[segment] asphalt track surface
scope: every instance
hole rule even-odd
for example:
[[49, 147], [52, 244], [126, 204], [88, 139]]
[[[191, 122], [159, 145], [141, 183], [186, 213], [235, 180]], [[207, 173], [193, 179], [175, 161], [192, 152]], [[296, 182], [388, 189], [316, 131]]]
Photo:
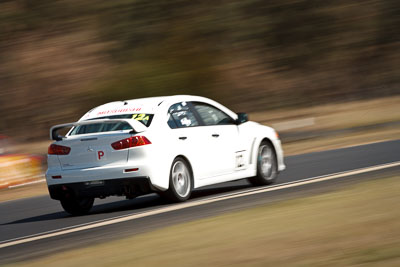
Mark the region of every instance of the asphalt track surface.
[[[181, 208], [175, 204], [166, 203], [155, 194], [147, 195], [131, 200], [116, 197], [112, 197], [101, 200], [96, 199], [92, 213], [86, 216], [73, 217], [64, 212], [58, 202], [45, 196], [0, 203], [0, 265], [33, 258], [77, 247], [86, 246], [141, 233], [166, 226], [254, 206], [317, 193], [345, 186], [349, 183], [369, 179], [376, 179], [384, 175], [400, 174], [400, 166], [373, 170], [360, 174], [353, 172], [343, 175], [337, 179], [285, 188], [282, 185], [310, 178], [334, 174], [386, 164], [400, 161], [400, 140], [383, 142], [346, 148], [286, 157], [285, 162], [288, 168], [279, 175], [278, 181], [272, 191], [265, 187], [254, 188], [249, 185], [246, 180], [231, 182], [203, 188], [194, 191], [192, 197], [187, 203], [195, 205]], [[41, 237], [43, 233], [59, 233], [60, 229], [73, 229], [83, 225], [88, 225], [87, 229], [23, 243], [1, 247], [13, 240], [24, 240], [29, 236], [37, 236]], [[90, 228], [95, 222], [114, 222], [113, 218], [132, 218], [102, 226]], [[235, 197], [243, 192], [255, 190], [263, 191], [256, 194], [249, 193], [245, 196]], [[143, 217], [139, 214], [150, 214]], [[222, 196], [231, 195], [227, 199]], [[133, 218], [138, 214], [138, 218]]]

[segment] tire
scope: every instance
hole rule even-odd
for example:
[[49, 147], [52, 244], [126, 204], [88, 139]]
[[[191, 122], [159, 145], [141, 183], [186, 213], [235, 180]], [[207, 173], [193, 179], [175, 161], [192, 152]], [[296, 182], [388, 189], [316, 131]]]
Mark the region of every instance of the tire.
[[186, 201], [190, 197], [193, 187], [193, 176], [189, 165], [186, 160], [178, 156], [173, 162], [171, 167], [169, 179], [169, 186], [168, 190], [161, 193], [161, 196], [172, 202], [182, 202]]
[[78, 199], [73, 197], [69, 198], [65, 198], [60, 200], [62, 206], [64, 210], [68, 213], [75, 216], [88, 214], [92, 207], [94, 202], [94, 198], [82, 198]]
[[257, 156], [257, 174], [255, 177], [249, 178], [250, 183], [257, 186], [264, 185], [268, 185], [274, 183], [276, 180], [278, 175], [277, 166], [277, 159], [275, 151], [271, 143], [266, 141], [262, 141], [258, 149]]

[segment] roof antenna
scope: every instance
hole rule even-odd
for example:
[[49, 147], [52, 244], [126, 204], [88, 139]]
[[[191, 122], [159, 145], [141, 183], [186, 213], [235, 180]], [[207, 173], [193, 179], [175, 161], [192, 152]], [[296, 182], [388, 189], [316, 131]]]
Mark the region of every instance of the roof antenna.
[[124, 101], [124, 105], [127, 105], [129, 103], [126, 101]]

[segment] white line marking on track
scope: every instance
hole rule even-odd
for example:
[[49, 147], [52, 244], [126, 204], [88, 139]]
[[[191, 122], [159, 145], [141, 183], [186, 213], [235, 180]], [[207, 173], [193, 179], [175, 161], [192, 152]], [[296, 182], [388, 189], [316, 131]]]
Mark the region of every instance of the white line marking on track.
[[40, 183], [46, 182], [46, 180], [44, 179], [40, 179], [42, 180], [38, 180], [30, 182], [20, 184], [9, 186], [8, 187], [9, 189], [21, 187], [28, 185], [30, 185]]
[[0, 242], [0, 248], [2, 248], [25, 243], [72, 233], [105, 226], [128, 221], [141, 218], [168, 212], [202, 205], [235, 198], [261, 193], [299, 186], [318, 182], [336, 179], [369, 172], [400, 166], [400, 161], [363, 168], [331, 174], [309, 178], [291, 182], [258, 188], [250, 189], [244, 191], [225, 194], [205, 199], [191, 201], [173, 205], [139, 213], [125, 215], [107, 219], [87, 223], [64, 228], [23, 237]]

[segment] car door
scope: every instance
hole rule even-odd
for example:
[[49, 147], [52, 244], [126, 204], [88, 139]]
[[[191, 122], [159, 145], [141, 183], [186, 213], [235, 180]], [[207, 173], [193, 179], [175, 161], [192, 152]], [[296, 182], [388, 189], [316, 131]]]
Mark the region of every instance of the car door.
[[194, 110], [198, 115], [204, 125], [202, 133], [204, 139], [204, 143], [210, 148], [208, 152], [209, 158], [208, 173], [207, 177], [213, 177], [232, 173], [236, 170], [238, 166], [241, 167], [240, 151], [238, 151], [240, 144], [238, 127], [237, 126], [234, 119], [219, 109], [209, 104], [201, 102], [192, 102], [191, 104]]
[[206, 136], [204, 127], [201, 126], [201, 121], [186, 102], [179, 102], [170, 106], [168, 113], [168, 125], [172, 130], [171, 132], [174, 146], [173, 149], [178, 153], [188, 158], [192, 167], [195, 179], [203, 179], [209, 175], [209, 165], [211, 160], [208, 156], [208, 152], [210, 148], [205, 142], [204, 137]]

